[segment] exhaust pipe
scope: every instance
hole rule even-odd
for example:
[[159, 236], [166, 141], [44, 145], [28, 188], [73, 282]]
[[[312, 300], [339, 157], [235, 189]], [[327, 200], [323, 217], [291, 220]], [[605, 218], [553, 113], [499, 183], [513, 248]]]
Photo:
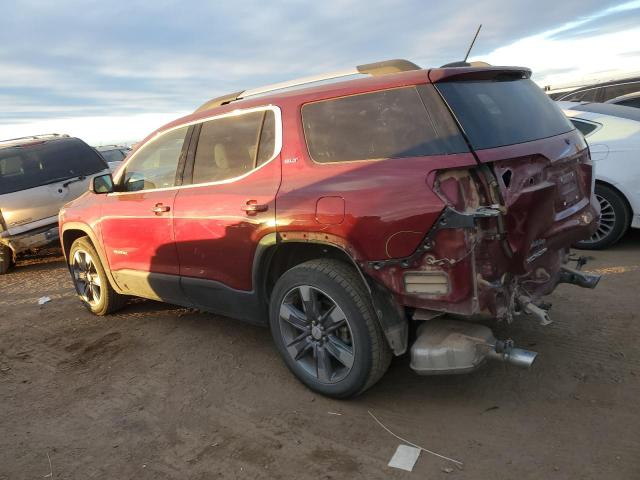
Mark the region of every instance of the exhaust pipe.
[[530, 369], [538, 354], [533, 351], [513, 347], [513, 341], [511, 340], [502, 341], [498, 340], [491, 351], [490, 349], [488, 356], [493, 359], [503, 361], [524, 369]]
[[411, 368], [417, 373], [422, 375], [453, 374], [470, 372], [480, 367], [489, 358], [499, 360], [526, 369], [530, 368], [537, 356], [536, 352], [523, 349], [515, 348], [512, 340], [497, 340], [490, 329], [483, 325], [442, 318], [437, 318], [425, 322], [419, 327], [417, 339], [411, 347]]

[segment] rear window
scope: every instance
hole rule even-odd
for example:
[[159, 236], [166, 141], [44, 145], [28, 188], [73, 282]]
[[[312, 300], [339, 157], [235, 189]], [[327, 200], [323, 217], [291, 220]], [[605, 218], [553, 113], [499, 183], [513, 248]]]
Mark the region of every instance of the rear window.
[[39, 144], [13, 147], [0, 150], [0, 194], [11, 193], [80, 176], [87, 176], [101, 171], [108, 168], [103, 159], [90, 147], [79, 139], [69, 138], [71, 139], [55, 140]]
[[526, 142], [566, 133], [574, 128], [554, 102], [534, 83], [528, 79], [515, 80], [442, 82], [436, 85], [459, 121], [474, 149], [484, 149]]
[[416, 87], [406, 87], [356, 95], [307, 104], [303, 106], [302, 113], [305, 136], [309, 152], [313, 160], [320, 163], [439, 155], [469, 151], [453, 120], [431, 85]]

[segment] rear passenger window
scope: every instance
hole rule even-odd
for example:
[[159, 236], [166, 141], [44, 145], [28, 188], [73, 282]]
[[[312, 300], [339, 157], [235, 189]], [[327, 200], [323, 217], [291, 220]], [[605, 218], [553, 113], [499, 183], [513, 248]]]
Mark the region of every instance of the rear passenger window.
[[469, 151], [450, 115], [431, 86], [425, 85], [418, 87], [406, 87], [356, 95], [312, 103], [304, 105], [302, 112], [305, 136], [309, 152], [313, 160], [321, 163], [437, 155]]
[[233, 116], [223, 117], [205, 122], [202, 125], [196, 150], [193, 172], [193, 184], [219, 181], [241, 176], [269, 160], [273, 157], [275, 145], [275, 116], [273, 110], [265, 110]]

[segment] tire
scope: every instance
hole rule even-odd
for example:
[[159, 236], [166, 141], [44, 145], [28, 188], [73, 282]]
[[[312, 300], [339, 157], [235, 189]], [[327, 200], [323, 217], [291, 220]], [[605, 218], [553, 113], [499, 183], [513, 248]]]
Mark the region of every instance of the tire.
[[0, 245], [0, 275], [7, 274], [13, 265], [14, 264], [13, 259], [13, 251], [8, 246], [4, 245]]
[[288, 367], [299, 380], [312, 390], [326, 396], [337, 398], [345, 398], [360, 394], [375, 384], [385, 373], [391, 360], [391, 352], [377, 320], [371, 300], [361, 278], [353, 267], [334, 259], [319, 259], [305, 262], [285, 272], [275, 284], [270, 303], [270, 325], [273, 338], [279, 352]]
[[630, 224], [630, 212], [625, 198], [616, 190], [606, 185], [597, 183], [595, 189], [595, 194], [601, 206], [601, 216], [598, 221], [598, 229], [592, 237], [586, 240], [581, 241], [576, 244], [576, 248], [598, 250], [607, 248], [618, 242], [626, 232]]
[[126, 303], [126, 297], [114, 291], [102, 265], [98, 254], [90, 241], [87, 237], [81, 237], [73, 242], [67, 259], [68, 265], [77, 294], [85, 307], [94, 314], [101, 316], [112, 313], [121, 308]]

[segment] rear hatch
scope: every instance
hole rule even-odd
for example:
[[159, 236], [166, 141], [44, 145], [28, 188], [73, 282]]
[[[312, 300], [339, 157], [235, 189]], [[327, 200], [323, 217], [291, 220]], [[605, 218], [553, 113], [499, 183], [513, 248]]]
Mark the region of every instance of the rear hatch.
[[477, 69], [469, 68], [436, 69], [429, 72], [430, 78], [454, 115], [475, 155], [485, 179], [497, 193], [494, 203], [501, 203], [505, 209], [506, 240], [512, 253], [511, 270], [522, 273], [531, 269], [536, 260], [548, 251], [567, 247], [578, 240], [589, 236], [598, 213], [591, 200], [593, 185], [592, 165], [585, 140], [559, 109], [529, 77], [530, 71], [519, 68], [497, 68]]
[[73, 138], [61, 138], [47, 141], [36, 141], [26, 144], [0, 149], [0, 212], [4, 222], [5, 235], [16, 235], [57, 222], [57, 214], [62, 205], [76, 198], [86, 191], [90, 177], [109, 168], [104, 160], [90, 147], [81, 140]]

